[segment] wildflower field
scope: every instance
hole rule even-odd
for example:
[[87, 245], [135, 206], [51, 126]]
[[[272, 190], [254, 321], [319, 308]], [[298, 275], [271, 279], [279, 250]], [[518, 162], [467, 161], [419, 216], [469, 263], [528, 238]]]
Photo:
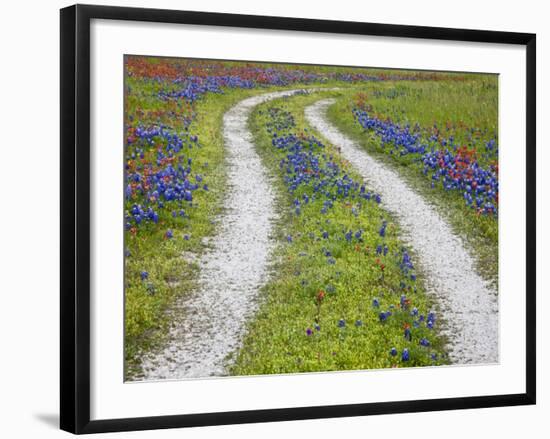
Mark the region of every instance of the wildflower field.
[[[450, 309], [428, 267], [441, 261], [426, 261], [424, 249], [413, 246], [407, 223], [385, 204], [392, 191], [376, 191], [338, 144], [327, 140], [327, 133], [313, 127], [305, 116], [308, 107], [323, 99], [332, 99], [326, 115], [330, 125], [424, 200], [458, 240], [441, 246], [463, 245], [473, 262], [472, 271], [496, 293], [498, 271], [498, 77], [494, 75], [442, 73], [304, 65], [293, 65], [134, 56], [125, 56], [125, 165], [125, 378], [129, 380], [183, 378], [186, 374], [173, 372], [208, 358], [220, 359], [216, 368], [202, 367], [202, 375], [251, 375], [448, 365], [476, 360], [459, 358], [452, 353], [464, 342]], [[252, 243], [238, 253], [240, 272], [234, 272], [231, 264], [219, 264], [241, 237], [226, 234], [229, 215], [235, 221], [256, 203], [246, 195], [263, 186], [269, 209], [255, 214], [258, 221], [248, 224], [242, 239]], [[205, 293], [204, 278], [231, 279], [230, 285], [220, 285], [211, 306], [192, 307]], [[251, 308], [240, 316], [231, 305], [244, 292]], [[255, 179], [242, 178], [251, 162], [254, 156], [262, 170]], [[263, 264], [260, 282], [251, 282], [242, 274]], [[220, 341], [229, 329], [236, 332], [230, 349]], [[229, 119], [229, 111], [244, 102], [242, 118]], [[453, 252], [445, 263], [453, 266]], [[482, 318], [472, 309], [471, 319]]]

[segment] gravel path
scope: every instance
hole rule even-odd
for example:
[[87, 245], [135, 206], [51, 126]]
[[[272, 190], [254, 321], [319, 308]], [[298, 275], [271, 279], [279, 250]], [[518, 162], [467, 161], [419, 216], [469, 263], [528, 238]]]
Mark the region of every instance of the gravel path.
[[226, 357], [240, 347], [246, 321], [257, 310], [257, 295], [267, 276], [267, 268], [270, 252], [274, 244], [270, 236], [276, 215], [274, 207], [274, 194], [259, 156], [255, 151], [251, 134], [247, 127], [248, 117], [255, 106], [266, 101], [294, 94], [299, 90], [291, 90], [264, 94], [245, 99], [233, 107], [224, 115], [223, 126], [228, 169], [227, 194], [217, 234], [211, 241], [213, 246], [198, 261], [200, 272], [198, 290], [179, 300], [170, 311], [173, 322], [168, 343], [163, 350], [143, 360], [142, 367], [145, 380], [178, 379], [226, 375]]
[[498, 301], [496, 292], [476, 273], [473, 261], [461, 241], [433, 207], [403, 181], [397, 173], [380, 163], [335, 128], [326, 118], [326, 109], [336, 101], [332, 99], [323, 99], [306, 108], [305, 113], [307, 121], [328, 140], [333, 144], [341, 148], [342, 155], [355, 167], [371, 188], [382, 196], [382, 206], [397, 218], [404, 235], [403, 239], [415, 250], [418, 259], [418, 264], [426, 275], [428, 291], [436, 296], [446, 322], [443, 332], [450, 339], [449, 354], [452, 363], [498, 363]]

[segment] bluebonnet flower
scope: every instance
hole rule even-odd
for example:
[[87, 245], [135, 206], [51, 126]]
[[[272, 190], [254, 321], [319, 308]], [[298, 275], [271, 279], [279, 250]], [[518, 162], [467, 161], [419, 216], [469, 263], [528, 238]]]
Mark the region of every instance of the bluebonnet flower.
[[435, 315], [433, 312], [429, 312], [427, 318], [426, 325], [428, 329], [433, 329], [435, 322]]
[[340, 319], [338, 322], [338, 327], [342, 328], [346, 326], [346, 323], [344, 319]]
[[357, 321], [356, 319], [355, 326], [358, 327], [359, 327], [363, 325], [363, 324], [362, 320], [358, 319]]
[[374, 298], [372, 302], [372, 306], [376, 308], [378, 308], [380, 306], [378, 298]]
[[397, 354], [397, 349], [394, 347], [392, 347], [390, 351], [390, 353], [392, 356], [396, 356]]
[[345, 237], [346, 241], [351, 242], [352, 238], [352, 232], [351, 230], [349, 231], [345, 234]]
[[406, 347], [402, 352], [402, 361], [409, 361], [410, 357], [409, 351]]
[[426, 347], [430, 345], [430, 343], [428, 339], [424, 338], [423, 337], [420, 341], [420, 345], [424, 346]]
[[149, 273], [146, 271], [141, 271], [140, 276], [142, 281], [148, 279]]

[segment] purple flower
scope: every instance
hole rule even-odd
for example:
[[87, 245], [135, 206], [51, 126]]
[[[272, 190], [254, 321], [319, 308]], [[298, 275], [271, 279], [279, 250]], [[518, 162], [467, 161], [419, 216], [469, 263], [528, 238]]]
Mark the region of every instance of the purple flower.
[[424, 346], [426, 347], [430, 345], [430, 343], [428, 339], [424, 338], [423, 337], [420, 341], [420, 345]]
[[427, 317], [427, 321], [426, 325], [428, 329], [433, 329], [435, 322], [435, 315], [433, 312], [429, 312]]
[[173, 237], [173, 233], [171, 229], [168, 229], [165, 234], [166, 239], [172, 239]]
[[409, 361], [410, 357], [409, 351], [406, 347], [402, 352], [402, 361]]
[[307, 336], [311, 336], [313, 332], [311, 328], [307, 328], [306, 330], [306, 334]]
[[349, 231], [345, 234], [345, 238], [347, 242], [351, 242], [352, 238], [352, 232], [351, 230]]

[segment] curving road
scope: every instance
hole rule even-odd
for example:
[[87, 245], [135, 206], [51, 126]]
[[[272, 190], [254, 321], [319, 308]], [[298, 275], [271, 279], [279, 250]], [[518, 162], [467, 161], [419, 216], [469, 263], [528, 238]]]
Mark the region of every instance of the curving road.
[[240, 346], [247, 319], [253, 315], [257, 308], [257, 296], [267, 277], [267, 265], [273, 244], [270, 235], [276, 215], [274, 207], [274, 195], [265, 170], [252, 142], [252, 136], [247, 127], [248, 118], [254, 107], [269, 100], [292, 95], [301, 90], [291, 90], [258, 95], [239, 102], [224, 115], [223, 126], [228, 170], [227, 195], [217, 234], [212, 240], [213, 246], [198, 261], [200, 272], [198, 289], [179, 300], [171, 311], [173, 320], [168, 343], [163, 349], [142, 361], [143, 380], [178, 379], [226, 375], [227, 355], [237, 350]]

